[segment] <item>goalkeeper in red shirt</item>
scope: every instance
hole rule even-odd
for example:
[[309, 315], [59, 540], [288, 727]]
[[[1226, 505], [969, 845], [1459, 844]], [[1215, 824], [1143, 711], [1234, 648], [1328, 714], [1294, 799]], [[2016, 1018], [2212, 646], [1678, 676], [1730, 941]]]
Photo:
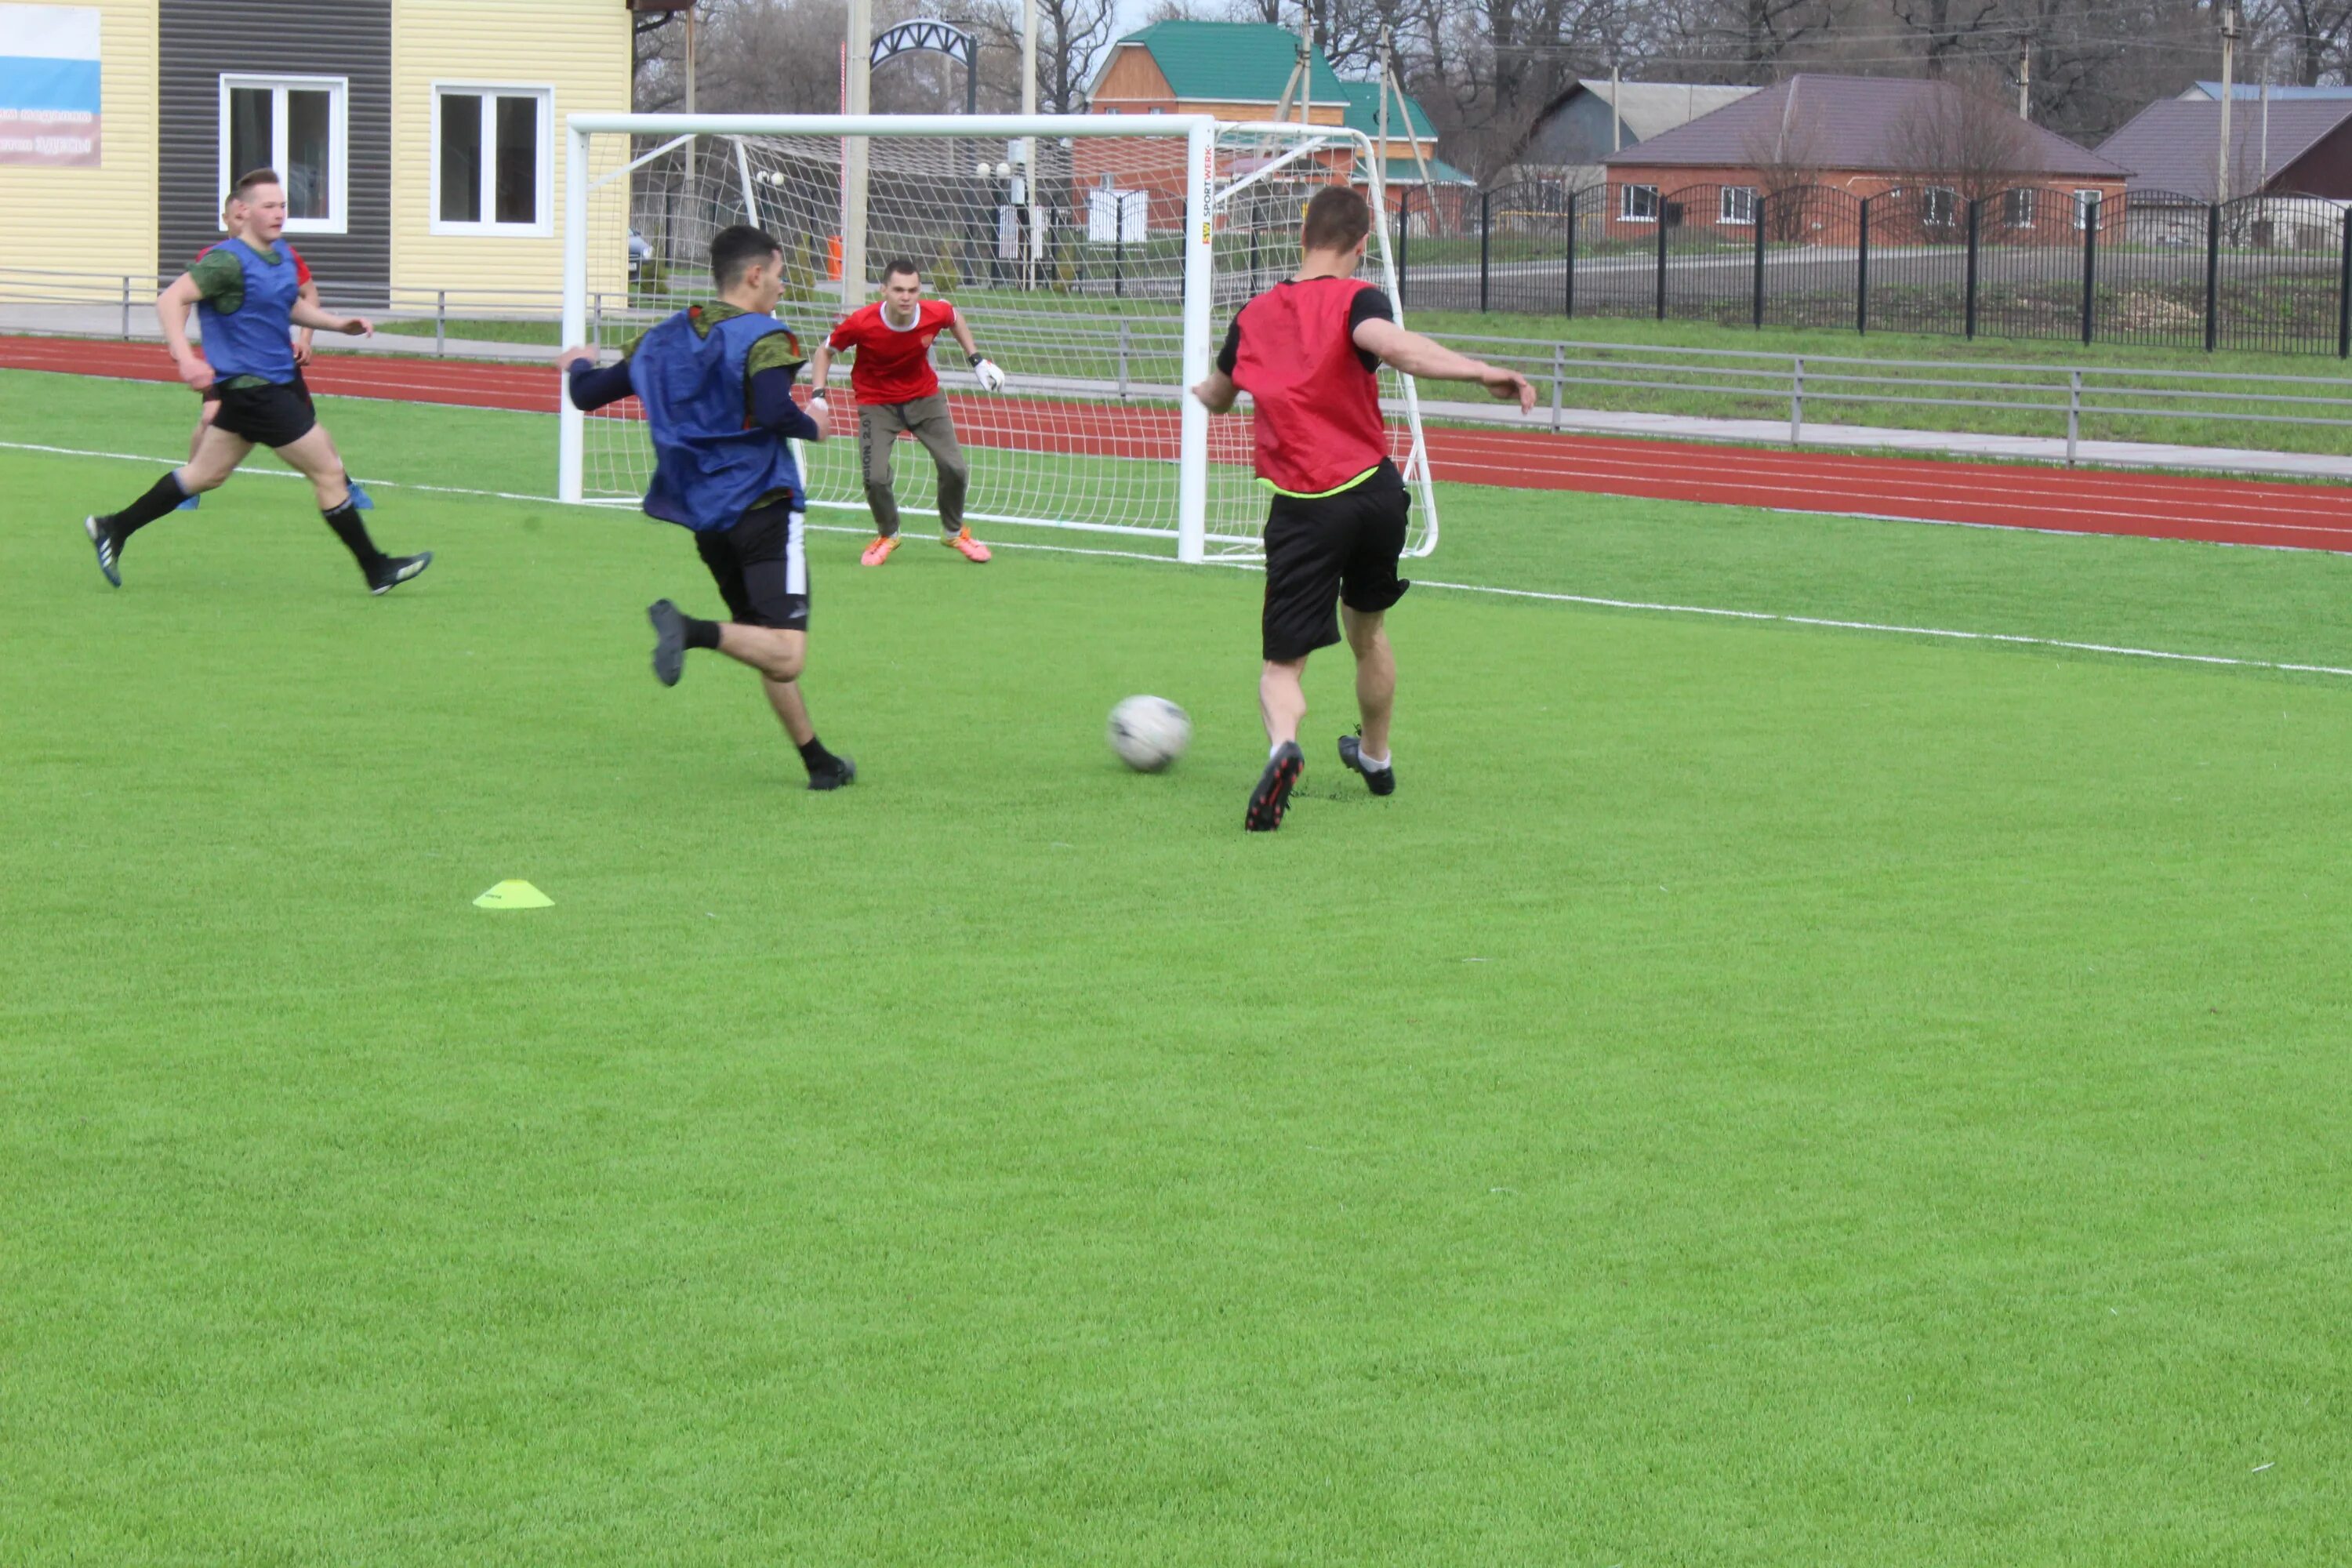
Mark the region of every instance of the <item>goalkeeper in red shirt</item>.
[[899, 518], [894, 486], [892, 449], [898, 434], [909, 434], [923, 445], [935, 464], [942, 542], [976, 563], [989, 561], [991, 551], [971, 536], [962, 519], [969, 473], [929, 351], [942, 329], [953, 334], [983, 390], [994, 392], [1004, 384], [1003, 373], [978, 352], [970, 329], [949, 301], [923, 299], [920, 273], [912, 261], [893, 258], [886, 268], [882, 300], [852, 311], [834, 330], [811, 363], [812, 412], [825, 419], [817, 405], [827, 397], [827, 376], [835, 355], [856, 350], [850, 380], [859, 413], [858, 443], [866, 496], [877, 526], [877, 536], [860, 556], [866, 566], [882, 565], [898, 543]]

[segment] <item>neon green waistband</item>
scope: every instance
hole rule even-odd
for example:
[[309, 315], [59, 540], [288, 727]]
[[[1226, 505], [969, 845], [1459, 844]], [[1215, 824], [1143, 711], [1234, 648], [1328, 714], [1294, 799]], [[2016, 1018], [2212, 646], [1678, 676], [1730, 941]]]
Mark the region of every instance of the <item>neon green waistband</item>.
[[1381, 465], [1376, 464], [1340, 484], [1320, 492], [1300, 492], [1284, 489], [1261, 475], [1256, 481], [1273, 493], [1297, 499], [1321, 499], [1346, 491], [1362, 483], [1379, 471]]

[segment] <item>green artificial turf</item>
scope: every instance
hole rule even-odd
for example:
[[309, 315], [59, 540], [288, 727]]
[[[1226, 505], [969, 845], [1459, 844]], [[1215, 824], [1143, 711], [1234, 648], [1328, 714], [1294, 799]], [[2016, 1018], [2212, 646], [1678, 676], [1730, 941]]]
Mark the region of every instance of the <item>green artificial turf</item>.
[[[817, 535], [811, 705], [859, 784], [812, 796], [745, 673], [699, 653], [675, 691], [646, 672], [645, 601], [714, 606], [686, 540], [619, 513], [382, 487], [379, 537], [441, 555], [418, 584], [372, 601], [292, 480], [246, 478], [132, 542], [119, 593], [99, 580], [74, 520], [148, 483], [147, 465], [0, 449], [0, 548], [16, 611], [0, 625], [0, 1561], [15, 1563], [2314, 1563], [2352, 1554], [2342, 1284], [2352, 1253], [2343, 1133], [2351, 686], [2334, 679], [1417, 591], [1400, 608], [1399, 794], [1375, 802], [1329, 758], [1349, 706], [1344, 660], [1318, 662], [1304, 795], [1279, 836], [1238, 831], [1258, 763], [1252, 575], [1014, 549], [980, 571], [933, 547], [862, 572], [851, 534]], [[1449, 489], [1440, 579], [1804, 610], [1834, 602], [1937, 624], [2345, 661], [2341, 558]], [[536, 466], [549, 420], [322, 399], [357, 472], [487, 489]], [[13, 374], [9, 440], [163, 455], [184, 435], [184, 393]], [[1165, 776], [1127, 774], [1101, 744], [1103, 712], [1132, 690], [1182, 701], [1198, 725], [1192, 755]], [[553, 908], [490, 914], [470, 900], [501, 878], [532, 879]]]

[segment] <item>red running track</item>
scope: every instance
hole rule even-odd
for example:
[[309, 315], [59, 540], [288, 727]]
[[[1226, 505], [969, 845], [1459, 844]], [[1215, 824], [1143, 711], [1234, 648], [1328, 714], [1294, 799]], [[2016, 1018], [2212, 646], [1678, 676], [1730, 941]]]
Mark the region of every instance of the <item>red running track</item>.
[[[1524, 489], [1562, 490], [1915, 521], [2352, 552], [2352, 488], [1895, 458], [1842, 456], [1683, 442], [1569, 436], [1516, 428], [1430, 428], [1427, 433], [1433, 474], [1440, 479]], [[967, 446], [1173, 460], [1178, 421], [1172, 410], [970, 396], [951, 400]], [[330, 394], [544, 413], [556, 411], [558, 384], [553, 370], [534, 365], [388, 356], [323, 356], [306, 374], [314, 389]], [[0, 366], [167, 382], [178, 377], [158, 345], [56, 338], [0, 337]], [[835, 421], [846, 435], [853, 415], [845, 399]]]

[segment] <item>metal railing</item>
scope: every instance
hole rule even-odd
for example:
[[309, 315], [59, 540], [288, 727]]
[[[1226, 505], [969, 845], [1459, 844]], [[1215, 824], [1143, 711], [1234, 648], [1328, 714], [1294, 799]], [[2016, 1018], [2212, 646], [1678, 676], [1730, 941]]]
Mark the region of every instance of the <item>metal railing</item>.
[[[2070, 461], [2090, 428], [2109, 438], [2151, 440], [2193, 425], [2244, 432], [2240, 440], [2280, 444], [2294, 430], [2293, 450], [2352, 455], [2352, 381], [2342, 377], [2059, 364], [1890, 359], [1436, 332], [1442, 342], [1525, 373], [1542, 391], [1551, 429], [1566, 429], [1584, 411], [1784, 421], [1790, 442], [1839, 416], [1937, 434], [2063, 436]], [[990, 301], [966, 310], [983, 337], [1020, 344], [1035, 368], [1022, 376], [1025, 388], [1165, 402], [1181, 393], [1181, 325], [1172, 314], [1072, 314], [1057, 301], [1032, 309]], [[558, 290], [394, 289], [348, 292], [329, 288], [330, 304], [431, 328], [432, 353], [468, 352], [464, 325], [477, 320], [550, 328], [522, 352], [551, 344], [561, 313]], [[58, 329], [80, 334], [152, 338], [155, 277], [0, 270], [0, 305], [53, 306], [83, 313]], [[674, 303], [629, 293], [602, 293], [590, 300], [589, 342], [614, 345], [669, 312]]]
[[[1978, 362], [1927, 361], [1518, 339], [1446, 332], [1433, 334], [1451, 347], [1522, 372], [1546, 394], [1551, 428], [1563, 429], [1580, 409], [1778, 419], [1785, 409], [1789, 441], [1802, 442], [1809, 417], [1880, 408], [1907, 416], [1901, 427], [1955, 435], [2063, 435], [2067, 461], [2074, 461], [2089, 419], [2101, 422], [2115, 439], [2147, 440], [2171, 422], [2246, 426], [2245, 440], [2271, 439], [2289, 426], [2320, 434], [2296, 449], [2352, 456], [2352, 381], [2343, 377]], [[1928, 410], [1953, 410], [1959, 417], [1921, 417]]]

